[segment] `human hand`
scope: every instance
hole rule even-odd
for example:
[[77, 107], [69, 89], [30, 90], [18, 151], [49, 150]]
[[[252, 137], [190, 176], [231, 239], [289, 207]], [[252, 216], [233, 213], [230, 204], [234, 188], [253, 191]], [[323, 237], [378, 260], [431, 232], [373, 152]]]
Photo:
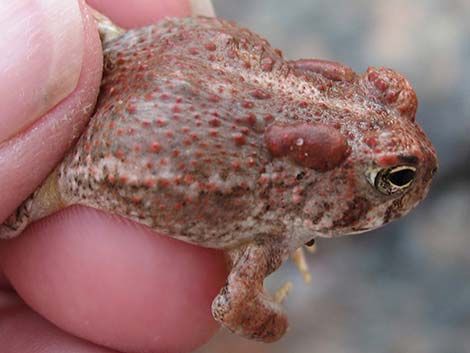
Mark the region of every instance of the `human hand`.
[[[155, 233], [135, 223], [91, 209], [75, 206], [31, 225], [19, 238], [0, 242], [0, 267], [5, 275], [0, 281], [3, 292], [0, 296], [0, 351], [4, 353], [14, 352], [43, 353], [70, 351], [79, 353], [124, 351], [187, 352], [207, 341], [218, 328], [210, 313], [210, 303], [223, 283], [226, 274], [223, 255], [219, 252], [189, 245]], [[0, 24], [3, 34], [0, 44], [3, 55], [0, 59], [0, 98], [0, 218], [0, 223], [38, 186], [80, 134], [92, 110], [100, 83], [102, 59], [99, 39], [92, 19], [83, 1], [48, 0], [40, 2], [13, 2], [1, 5]], [[89, 0], [90, 4], [122, 26], [137, 26], [152, 22], [163, 16], [185, 16], [190, 11], [188, 2], [182, 0], [134, 1], [131, 9], [127, 1]]]

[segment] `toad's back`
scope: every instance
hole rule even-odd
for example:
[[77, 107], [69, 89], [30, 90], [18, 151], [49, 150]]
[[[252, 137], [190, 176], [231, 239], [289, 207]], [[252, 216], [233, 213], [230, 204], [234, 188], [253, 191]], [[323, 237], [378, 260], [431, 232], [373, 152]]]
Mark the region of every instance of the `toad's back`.
[[[236, 226], [242, 240], [244, 227], [248, 238], [254, 233], [248, 216], [257, 217], [263, 206], [253, 191], [268, 159], [263, 143], [263, 130], [275, 117], [266, 113], [279, 103], [272, 98], [272, 92], [260, 88], [250, 75], [256, 74], [261, 81], [282, 58], [261, 38], [225, 21], [214, 19], [190, 19], [170, 20], [143, 30], [131, 31], [105, 46], [105, 73], [96, 112], [80, 141], [61, 167], [60, 188], [66, 202], [93, 204], [128, 216], [164, 232], [190, 237], [192, 242], [229, 243]], [[201, 221], [209, 219], [219, 231], [216, 237]], [[271, 233], [276, 225], [271, 224], [266, 231]], [[265, 68], [259, 65], [260, 60], [266, 63]]]

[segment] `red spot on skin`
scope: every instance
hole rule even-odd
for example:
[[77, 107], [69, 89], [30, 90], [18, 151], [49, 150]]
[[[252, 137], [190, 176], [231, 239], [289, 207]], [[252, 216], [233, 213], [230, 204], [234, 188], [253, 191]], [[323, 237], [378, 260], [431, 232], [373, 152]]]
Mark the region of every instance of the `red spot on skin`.
[[156, 183], [155, 180], [151, 179], [152, 178], [148, 178], [144, 180], [144, 185], [145, 187], [150, 189], [151, 188], [155, 187]]
[[221, 125], [221, 121], [218, 119], [214, 119], [216, 118], [209, 120], [209, 125], [213, 127], [219, 127]]
[[124, 152], [120, 149], [118, 149], [115, 154], [117, 158], [122, 159], [124, 156]]
[[151, 101], [155, 99], [155, 98], [152, 92], [149, 92], [144, 95], [144, 100], [147, 101]]
[[131, 103], [128, 103], [126, 107], [126, 111], [130, 114], [135, 114], [137, 112], [137, 108], [135, 104]]
[[266, 57], [261, 60], [261, 68], [264, 72], [268, 72], [272, 71], [275, 61], [273, 58], [269, 57]]
[[206, 42], [204, 45], [205, 49], [209, 50], [210, 51], [215, 51], [217, 49], [216, 45], [212, 42]]
[[249, 109], [254, 107], [254, 103], [250, 101], [243, 101], [242, 103], [242, 107], [245, 108]]
[[163, 187], [163, 188], [168, 186], [170, 185], [170, 181], [168, 179], [162, 178], [160, 179], [159, 179], [158, 183], [159, 187]]
[[256, 89], [252, 91], [251, 90], [250, 94], [253, 98], [262, 100], [271, 98], [271, 94], [268, 92], [264, 91], [260, 89]]
[[157, 118], [155, 121], [155, 124], [156, 122], [157, 126], [162, 127], [166, 126], [168, 124], [168, 120], [164, 118]]
[[126, 184], [127, 183], [129, 178], [128, 177], [127, 175], [122, 175], [119, 177], [119, 181], [124, 184]]
[[375, 137], [368, 137], [364, 139], [364, 141], [369, 147], [373, 148], [377, 146], [378, 144], [377, 138]]
[[275, 119], [273, 115], [269, 114], [265, 116], [264, 119], [266, 123], [270, 123], [271, 122], [275, 120], [273, 119]]
[[232, 161], [231, 164], [234, 170], [239, 170], [241, 168], [241, 164], [239, 160], [234, 160], [236, 161]]
[[231, 135], [233, 139], [236, 144], [236, 145], [241, 146], [245, 144], [246, 142], [245, 136], [241, 133], [235, 133]]
[[162, 147], [160, 143], [154, 141], [154, 142], [151, 143], [149, 147], [151, 152], [157, 153], [161, 151]]
[[386, 155], [384, 156], [380, 156], [377, 161], [380, 166], [392, 166], [398, 164], [399, 161], [397, 156], [395, 155]]
[[184, 182], [187, 184], [191, 184], [193, 183], [195, 179], [194, 176], [190, 175], [191, 174], [186, 174], [184, 177]]
[[250, 130], [246, 127], [241, 127], [240, 130], [241, 133], [245, 135], [248, 135]]
[[323, 172], [330, 170], [336, 167], [345, 159], [349, 152], [347, 140], [338, 130], [331, 126], [324, 124], [314, 123], [296, 123], [294, 124], [276, 124], [269, 127], [265, 134], [265, 142], [269, 151], [273, 157], [288, 157], [301, 166], [311, 168], [318, 171]]
[[220, 101], [221, 99], [220, 97], [214, 94], [209, 94], [207, 98], [210, 102], [216, 103]]
[[252, 114], [248, 114], [246, 117], [246, 122], [251, 126], [255, 124], [256, 122], [256, 115]]
[[266, 176], [263, 175], [259, 177], [258, 182], [260, 184], [264, 185], [268, 183], [269, 182], [269, 178]]

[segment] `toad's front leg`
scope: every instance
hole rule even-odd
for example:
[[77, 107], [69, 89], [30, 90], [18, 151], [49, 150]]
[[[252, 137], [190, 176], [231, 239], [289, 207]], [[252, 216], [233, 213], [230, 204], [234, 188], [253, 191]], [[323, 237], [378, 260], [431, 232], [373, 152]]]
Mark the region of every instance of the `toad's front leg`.
[[288, 249], [277, 239], [269, 239], [245, 245], [237, 249], [230, 250], [228, 254], [232, 263], [232, 269], [225, 286], [214, 300], [212, 306], [212, 312], [217, 321], [230, 330], [242, 336], [267, 342], [275, 341], [282, 337], [286, 330], [288, 325], [286, 316], [280, 304], [276, 302], [263, 287], [264, 279], [281, 265], [288, 256]]

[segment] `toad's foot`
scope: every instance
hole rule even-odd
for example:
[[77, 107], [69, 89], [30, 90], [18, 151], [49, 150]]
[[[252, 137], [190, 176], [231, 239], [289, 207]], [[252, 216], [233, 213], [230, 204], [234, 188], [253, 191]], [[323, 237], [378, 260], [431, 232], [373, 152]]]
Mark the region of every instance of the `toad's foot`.
[[57, 169], [50, 174], [40, 187], [23, 202], [3, 223], [0, 223], [0, 239], [8, 239], [20, 235], [27, 226], [34, 221], [47, 216], [67, 206], [59, 193], [58, 184], [58, 178]]
[[212, 307], [213, 314], [217, 321], [230, 330], [245, 337], [266, 342], [275, 341], [282, 337], [288, 326], [287, 319], [280, 304], [266, 292], [263, 286], [264, 278], [277, 269], [289, 255], [282, 245], [271, 240], [263, 243], [253, 243], [238, 249], [230, 250], [229, 255], [232, 262], [232, 270], [225, 286], [214, 300]]
[[301, 273], [304, 281], [307, 284], [311, 282], [311, 276], [308, 265], [305, 258], [305, 254], [302, 247], [300, 247], [294, 251], [291, 256], [295, 264]]
[[0, 239], [8, 239], [13, 238], [19, 235], [27, 226], [30, 222], [31, 216], [31, 210], [34, 198], [34, 195], [32, 195], [26, 199], [21, 206], [16, 209], [0, 226]]

